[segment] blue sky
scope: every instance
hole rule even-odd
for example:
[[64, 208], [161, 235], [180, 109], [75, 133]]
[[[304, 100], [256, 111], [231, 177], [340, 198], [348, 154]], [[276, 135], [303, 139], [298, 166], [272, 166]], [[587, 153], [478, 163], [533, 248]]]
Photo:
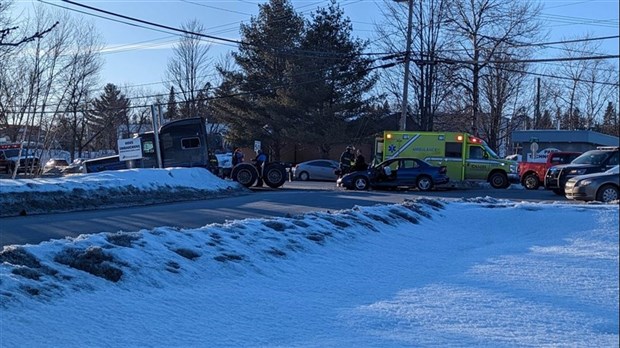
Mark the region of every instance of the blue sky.
[[[167, 61], [172, 55], [171, 46], [178, 40], [178, 36], [88, 16], [96, 25], [102, 35], [107, 47], [103, 56], [105, 61], [101, 78], [102, 84], [112, 82], [118, 85], [142, 85], [155, 91], [161, 90]], [[239, 26], [241, 22], [248, 23], [251, 16], [256, 15], [258, 11], [258, 4], [265, 1], [249, 0], [210, 1], [206, 0], [129, 0], [107, 1], [78, 1], [84, 4], [109, 11], [169, 26], [176, 27], [193, 19], [201, 21], [207, 30], [206, 34], [233, 39], [239, 39]], [[619, 11], [618, 0], [545, 0], [541, 2], [544, 7], [542, 19], [546, 24], [549, 31], [548, 41], [555, 41], [567, 38], [582, 38], [587, 34], [593, 37], [618, 35]], [[354, 34], [359, 37], [373, 39], [374, 23], [382, 21], [381, 8], [386, 1], [356, 0], [345, 0], [338, 2], [353, 22]], [[301, 1], [293, 0], [292, 3], [297, 10], [307, 15], [319, 6], [326, 5], [328, 1], [307, 0]], [[228, 51], [235, 48], [230, 44], [214, 44], [211, 48], [212, 57], [217, 61]], [[618, 54], [619, 50], [618, 39], [601, 41], [602, 47], [600, 51], [606, 54]], [[38, 1], [18, 1], [18, 7], [30, 7]], [[44, 0], [51, 3], [76, 9], [81, 8], [54, 0]], [[549, 50], [548, 54], [554, 57], [554, 50]], [[43, 5], [51, 8], [55, 7], [48, 4]], [[75, 12], [75, 16], [84, 16]]]

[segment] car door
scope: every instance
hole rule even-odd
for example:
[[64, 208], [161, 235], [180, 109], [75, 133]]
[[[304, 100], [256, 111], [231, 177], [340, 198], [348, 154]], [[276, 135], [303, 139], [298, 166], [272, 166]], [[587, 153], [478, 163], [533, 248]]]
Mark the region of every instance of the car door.
[[314, 176], [315, 179], [320, 180], [330, 180], [334, 179], [334, 174], [331, 166], [329, 161], [321, 160], [311, 163], [314, 168], [314, 172], [316, 172], [316, 176]]
[[468, 157], [466, 160], [465, 175], [465, 180], [486, 180], [491, 166], [489, 161], [485, 157], [485, 151], [481, 146], [477, 145], [467, 145]]
[[399, 166], [397, 171], [397, 175], [398, 185], [403, 186], [414, 186], [416, 181], [419, 174], [419, 169], [416, 162], [412, 159], [401, 159], [399, 162]]

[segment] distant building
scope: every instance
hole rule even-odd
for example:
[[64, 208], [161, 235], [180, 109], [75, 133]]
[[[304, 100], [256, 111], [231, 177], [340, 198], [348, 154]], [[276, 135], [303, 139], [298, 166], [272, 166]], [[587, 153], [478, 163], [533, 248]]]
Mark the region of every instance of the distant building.
[[[535, 161], [539, 161], [541, 157], [546, 157], [548, 152], [558, 151], [584, 152], [600, 146], [619, 146], [620, 138], [588, 130], [525, 130], [523, 131], [513, 131], [511, 138], [514, 148], [518, 150], [516, 154], [522, 155], [523, 160], [528, 162]], [[536, 150], [534, 153], [532, 149]]]

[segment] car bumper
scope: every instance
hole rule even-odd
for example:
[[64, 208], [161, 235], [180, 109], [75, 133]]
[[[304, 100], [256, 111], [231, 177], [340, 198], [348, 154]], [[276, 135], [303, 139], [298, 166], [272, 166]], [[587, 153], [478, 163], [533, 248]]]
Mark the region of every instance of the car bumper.
[[594, 197], [595, 193], [593, 189], [588, 186], [576, 186], [571, 182], [567, 182], [564, 188], [565, 190], [565, 195], [567, 199], [576, 200], [583, 200], [587, 201], [596, 199]]
[[508, 177], [509, 182], [512, 184], [519, 184], [520, 182], [520, 178], [518, 174], [516, 173], [508, 173], [507, 177]]
[[434, 183], [436, 185], [444, 185], [449, 183], [449, 177], [443, 177], [441, 178], [435, 178]]

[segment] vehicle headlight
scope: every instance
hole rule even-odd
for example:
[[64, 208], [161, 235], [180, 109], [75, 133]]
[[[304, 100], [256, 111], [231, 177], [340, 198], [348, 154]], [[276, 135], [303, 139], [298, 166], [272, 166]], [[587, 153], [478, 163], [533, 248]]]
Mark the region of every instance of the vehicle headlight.
[[591, 184], [592, 184], [593, 181], [590, 179], [586, 179], [582, 180], [581, 179], [578, 183], [577, 181], [577, 186], [587, 186]]
[[587, 170], [582, 168], [583, 169], [572, 169], [567, 173], [570, 175], [580, 175], [585, 174]]
[[516, 173], [517, 171], [517, 165], [513, 164], [511, 164], [510, 167], [510, 172], [512, 173]]

